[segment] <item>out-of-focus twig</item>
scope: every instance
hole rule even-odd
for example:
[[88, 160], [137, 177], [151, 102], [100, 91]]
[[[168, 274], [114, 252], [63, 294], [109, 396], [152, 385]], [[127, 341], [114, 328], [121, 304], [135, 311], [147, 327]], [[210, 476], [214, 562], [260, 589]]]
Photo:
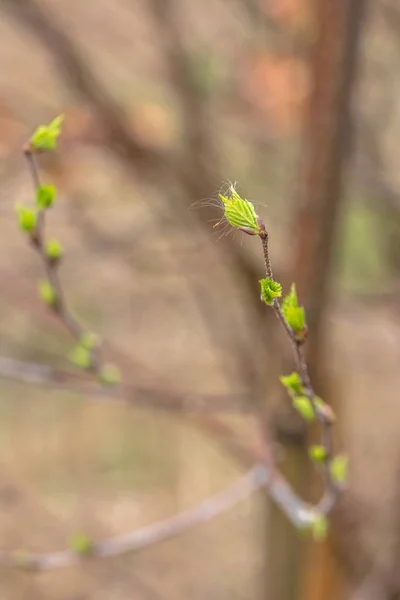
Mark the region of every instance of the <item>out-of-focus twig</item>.
[[240, 502], [245, 500], [253, 493], [263, 487], [267, 482], [264, 467], [255, 467], [227, 489], [215, 496], [201, 503], [193, 509], [189, 509], [177, 515], [146, 527], [105, 541], [91, 544], [84, 556], [71, 549], [45, 554], [32, 554], [24, 552], [0, 555], [0, 566], [20, 568], [31, 570], [44, 571], [78, 564], [89, 558], [108, 558], [139, 551], [181, 535], [199, 525], [207, 522], [226, 512]]

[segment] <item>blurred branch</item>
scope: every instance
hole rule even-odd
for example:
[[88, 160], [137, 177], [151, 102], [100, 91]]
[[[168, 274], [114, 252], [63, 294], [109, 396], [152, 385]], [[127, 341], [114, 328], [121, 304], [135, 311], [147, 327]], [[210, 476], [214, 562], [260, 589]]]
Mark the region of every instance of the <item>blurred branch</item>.
[[254, 467], [253, 469], [224, 491], [192, 508], [172, 517], [135, 531], [99, 543], [91, 543], [86, 555], [70, 549], [46, 554], [34, 554], [23, 552], [0, 555], [0, 566], [39, 571], [45, 571], [75, 565], [94, 558], [108, 558], [143, 550], [156, 544], [166, 541], [183, 534], [197, 526], [208, 522], [226, 512], [240, 502], [245, 500], [252, 494], [264, 486], [266, 482], [266, 475], [263, 467]]

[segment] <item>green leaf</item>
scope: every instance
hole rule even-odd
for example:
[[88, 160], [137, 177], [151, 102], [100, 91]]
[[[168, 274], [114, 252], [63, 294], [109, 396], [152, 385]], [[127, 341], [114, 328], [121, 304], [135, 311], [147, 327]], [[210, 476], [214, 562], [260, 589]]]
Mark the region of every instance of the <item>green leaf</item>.
[[88, 350], [92, 350], [99, 345], [100, 341], [100, 340], [99, 336], [92, 332], [85, 332], [80, 338], [79, 343], [82, 347]]
[[324, 464], [326, 461], [328, 456], [327, 451], [325, 447], [321, 445], [312, 445], [309, 449], [309, 455], [312, 461], [317, 464]]
[[77, 345], [73, 350], [70, 356], [70, 360], [77, 366], [82, 369], [87, 370], [91, 368], [93, 361], [92, 352], [90, 349], [86, 348], [81, 345]]
[[94, 547], [93, 541], [89, 538], [86, 534], [79, 532], [72, 537], [70, 541], [70, 546], [73, 551], [77, 554], [81, 556], [87, 556], [93, 553]]
[[56, 148], [57, 141], [59, 136], [61, 132], [61, 127], [64, 119], [64, 115], [60, 115], [53, 120], [49, 125], [45, 126], [39, 126], [34, 132], [30, 140], [31, 145], [33, 150], [52, 151]]
[[291, 395], [300, 395], [298, 396], [304, 395], [305, 391], [304, 387], [302, 384], [300, 376], [297, 372], [294, 372], [289, 375], [280, 377], [280, 381], [285, 387]]
[[112, 364], [104, 365], [100, 371], [100, 380], [103, 384], [108, 385], [115, 385], [121, 382], [121, 375], [120, 371], [117, 366]]
[[53, 287], [47, 280], [39, 281], [39, 294], [44, 303], [50, 306], [55, 306], [57, 299], [56, 291]]
[[286, 319], [290, 326], [295, 332], [299, 333], [303, 331], [306, 325], [305, 312], [304, 307], [298, 305], [298, 301], [295, 284], [293, 283], [291, 287], [290, 293], [285, 297], [282, 303], [282, 311]]
[[241, 229], [247, 233], [257, 235], [260, 231], [258, 220], [253, 204], [246, 199], [242, 199], [232, 185], [229, 191], [230, 196], [225, 196], [221, 194], [219, 196], [224, 205], [224, 209], [225, 217], [232, 227]]
[[312, 530], [313, 536], [315, 541], [324, 541], [328, 534], [329, 524], [327, 518], [321, 515], [317, 516], [312, 526]]
[[342, 486], [346, 485], [347, 480], [348, 476], [348, 458], [345, 454], [340, 454], [335, 457], [332, 462], [330, 466], [330, 470], [332, 478], [338, 485]]
[[311, 422], [315, 421], [316, 417], [314, 409], [309, 399], [305, 396], [298, 396], [293, 398], [293, 406], [295, 409], [305, 421]]
[[37, 205], [40, 209], [44, 210], [52, 206], [54, 203], [56, 195], [56, 188], [51, 185], [43, 185], [38, 189], [36, 199]]
[[21, 230], [25, 232], [30, 233], [34, 231], [37, 225], [37, 214], [36, 210], [28, 207], [25, 207], [21, 205], [17, 205], [15, 208], [17, 213], [19, 226]]
[[62, 246], [60, 242], [56, 239], [52, 239], [47, 242], [46, 247], [46, 254], [51, 260], [55, 261], [60, 260], [63, 255], [64, 251]]
[[278, 283], [269, 278], [266, 278], [259, 281], [261, 288], [261, 299], [268, 305], [273, 305], [275, 298], [281, 297], [282, 293], [282, 286]]

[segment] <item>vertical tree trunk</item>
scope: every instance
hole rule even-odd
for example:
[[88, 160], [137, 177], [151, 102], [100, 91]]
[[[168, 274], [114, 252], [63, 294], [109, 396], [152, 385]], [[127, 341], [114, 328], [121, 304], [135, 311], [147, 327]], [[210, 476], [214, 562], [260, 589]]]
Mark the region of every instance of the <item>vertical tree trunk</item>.
[[[293, 246], [294, 263], [289, 277], [296, 282], [301, 302], [305, 304], [309, 328], [308, 357], [314, 388], [327, 402], [333, 404], [336, 414], [340, 408], [337, 401], [338, 396], [327, 371], [324, 356], [324, 318], [328, 301], [332, 259], [342, 196], [342, 186], [352, 132], [350, 114], [351, 95], [356, 78], [357, 60], [361, 29], [367, 0], [314, 0], [316, 36], [311, 57], [312, 90], [310, 95], [303, 133], [302, 161], [295, 199], [291, 238]], [[293, 550], [278, 557], [274, 551], [275, 541], [281, 532], [274, 531], [275, 539], [269, 540], [275, 563], [281, 562], [281, 569], [273, 575], [284, 579], [289, 577], [299, 581], [299, 586], [293, 595], [289, 586], [285, 595], [277, 595], [272, 587], [268, 598], [283, 600], [298, 598], [302, 600], [338, 600], [343, 597], [343, 583], [332, 550], [330, 540], [321, 544], [293, 542]], [[304, 461], [304, 448], [310, 440], [304, 439], [299, 441], [297, 453], [291, 449], [292, 463], [291, 470], [297, 471], [310, 499], [314, 499], [318, 481], [312, 469]], [[293, 552], [297, 553], [297, 573], [290, 572], [293, 568]]]

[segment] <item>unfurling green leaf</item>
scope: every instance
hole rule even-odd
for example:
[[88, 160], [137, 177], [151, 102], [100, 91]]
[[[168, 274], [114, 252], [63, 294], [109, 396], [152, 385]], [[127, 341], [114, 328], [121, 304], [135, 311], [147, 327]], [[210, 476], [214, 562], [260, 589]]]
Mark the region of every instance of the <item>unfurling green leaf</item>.
[[287, 321], [292, 329], [297, 333], [302, 333], [306, 325], [305, 314], [304, 307], [298, 305], [298, 301], [295, 284], [293, 283], [291, 287], [290, 293], [285, 297], [282, 303], [282, 311]]
[[312, 422], [314, 421], [316, 417], [314, 409], [309, 399], [305, 396], [298, 396], [293, 398], [293, 406], [295, 409], [305, 421]]
[[342, 486], [346, 485], [347, 480], [348, 476], [348, 456], [341, 454], [335, 457], [332, 462], [330, 466], [330, 470], [332, 478], [338, 485]]
[[53, 287], [47, 280], [39, 281], [39, 294], [41, 298], [47, 305], [51, 306], [55, 306], [57, 299], [56, 291]]
[[312, 526], [312, 530], [313, 536], [315, 541], [324, 541], [327, 537], [329, 526], [327, 518], [321, 515], [317, 516]]
[[100, 380], [103, 384], [108, 385], [117, 385], [121, 380], [121, 375], [120, 371], [117, 366], [112, 364], [104, 365], [100, 371]]
[[252, 235], [256, 235], [260, 233], [260, 228], [257, 216], [255, 212], [254, 205], [246, 199], [242, 199], [232, 185], [229, 190], [229, 196], [225, 196], [221, 194], [219, 196], [224, 205], [224, 213], [227, 220], [232, 227], [240, 229]]
[[87, 370], [91, 368], [93, 361], [92, 352], [90, 349], [86, 348], [81, 345], [77, 345], [73, 350], [70, 356], [70, 360], [77, 366], [82, 369]]
[[98, 335], [92, 332], [85, 332], [80, 338], [79, 343], [82, 347], [88, 350], [92, 350], [100, 344], [100, 339]]
[[86, 534], [79, 532], [72, 537], [70, 541], [70, 546], [73, 551], [77, 554], [81, 556], [87, 556], [91, 554], [94, 550], [94, 546], [93, 542]]
[[18, 217], [18, 222], [20, 227], [22, 231], [24, 231], [28, 233], [32, 233], [35, 229], [37, 225], [37, 214], [36, 210], [28, 207], [25, 207], [21, 205], [17, 205], [16, 210]]
[[64, 251], [62, 246], [60, 242], [56, 239], [52, 239], [47, 242], [46, 247], [46, 253], [47, 257], [54, 261], [60, 260], [63, 255]]
[[325, 447], [321, 445], [312, 445], [309, 449], [309, 455], [312, 461], [317, 464], [323, 464], [326, 462], [328, 455], [327, 451]]
[[259, 281], [261, 288], [261, 299], [268, 305], [273, 305], [275, 299], [281, 297], [282, 293], [282, 286], [278, 283], [269, 278], [266, 278]]
[[297, 372], [294, 372], [289, 375], [280, 377], [281, 382], [292, 396], [295, 395], [300, 395], [298, 396], [304, 395], [305, 391], [304, 387], [302, 384], [300, 376]]
[[57, 141], [59, 136], [61, 132], [61, 127], [64, 119], [64, 115], [60, 115], [53, 120], [49, 125], [45, 126], [39, 126], [34, 132], [30, 140], [30, 143], [33, 150], [49, 151], [53, 151], [56, 147]]
[[43, 185], [38, 189], [36, 199], [37, 205], [42, 211], [52, 206], [54, 203], [56, 195], [56, 188], [51, 185]]

